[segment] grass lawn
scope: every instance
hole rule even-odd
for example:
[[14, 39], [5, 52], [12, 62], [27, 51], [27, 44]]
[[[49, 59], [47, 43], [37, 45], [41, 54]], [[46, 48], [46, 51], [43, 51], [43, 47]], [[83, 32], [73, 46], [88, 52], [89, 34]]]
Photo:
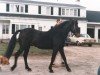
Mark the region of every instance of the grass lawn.
[[[39, 49], [33, 46], [31, 46], [29, 53], [29, 55], [51, 55], [52, 54], [52, 50], [48, 49], [44, 50], [43, 49]], [[0, 43], [0, 55], [3, 55], [7, 49], [7, 47], [8, 43]], [[14, 51], [15, 53], [19, 48], [19, 44], [16, 44]]]

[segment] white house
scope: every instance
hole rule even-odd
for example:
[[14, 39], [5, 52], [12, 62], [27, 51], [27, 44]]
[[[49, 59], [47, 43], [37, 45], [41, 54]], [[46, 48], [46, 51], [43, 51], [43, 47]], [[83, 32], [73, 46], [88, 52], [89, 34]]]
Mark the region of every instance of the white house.
[[88, 9], [87, 14], [87, 18], [86, 16], [87, 20], [87, 33], [92, 37], [96, 39], [96, 41], [100, 43], [100, 11], [89, 11]]
[[75, 4], [69, 4], [59, 3], [43, 2], [34, 1], [24, 0], [0, 0], [0, 39], [7, 39], [11, 38], [12, 34], [17, 30], [27, 28], [34, 28], [38, 30], [44, 31], [48, 31], [51, 27], [55, 25], [56, 21], [56, 19], [61, 18], [64, 20], [68, 20], [72, 18], [73, 20], [73, 18], [78, 20], [78, 24], [80, 28], [80, 33], [87, 33], [87, 27], [86, 12], [86, 8], [82, 6]]

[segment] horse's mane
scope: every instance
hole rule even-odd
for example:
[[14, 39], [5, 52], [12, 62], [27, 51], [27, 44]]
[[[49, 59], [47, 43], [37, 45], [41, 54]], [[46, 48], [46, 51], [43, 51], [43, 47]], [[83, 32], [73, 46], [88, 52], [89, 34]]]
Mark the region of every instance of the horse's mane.
[[63, 21], [63, 22], [56, 26], [53, 27], [57, 28], [55, 27], [61, 28], [67, 24], [65, 23], [69, 23], [69, 21]]
[[69, 26], [69, 21], [63, 21], [63, 22], [56, 26], [55, 26], [49, 30], [55, 29], [54, 30], [62, 28], [67, 24], [65, 23], [68, 23], [67, 26], [68, 24]]

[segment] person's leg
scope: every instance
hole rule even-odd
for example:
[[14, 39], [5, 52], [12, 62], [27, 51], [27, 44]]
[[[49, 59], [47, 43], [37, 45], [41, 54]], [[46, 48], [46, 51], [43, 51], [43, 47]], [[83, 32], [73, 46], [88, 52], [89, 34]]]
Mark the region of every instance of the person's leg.
[[97, 75], [100, 75], [100, 66], [99, 66]]

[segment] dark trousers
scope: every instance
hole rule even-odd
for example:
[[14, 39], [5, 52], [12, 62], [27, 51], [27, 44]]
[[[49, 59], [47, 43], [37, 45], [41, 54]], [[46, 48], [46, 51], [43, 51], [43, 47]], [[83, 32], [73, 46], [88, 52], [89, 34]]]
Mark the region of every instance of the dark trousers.
[[96, 75], [100, 75], [100, 65], [98, 69], [98, 74]]

